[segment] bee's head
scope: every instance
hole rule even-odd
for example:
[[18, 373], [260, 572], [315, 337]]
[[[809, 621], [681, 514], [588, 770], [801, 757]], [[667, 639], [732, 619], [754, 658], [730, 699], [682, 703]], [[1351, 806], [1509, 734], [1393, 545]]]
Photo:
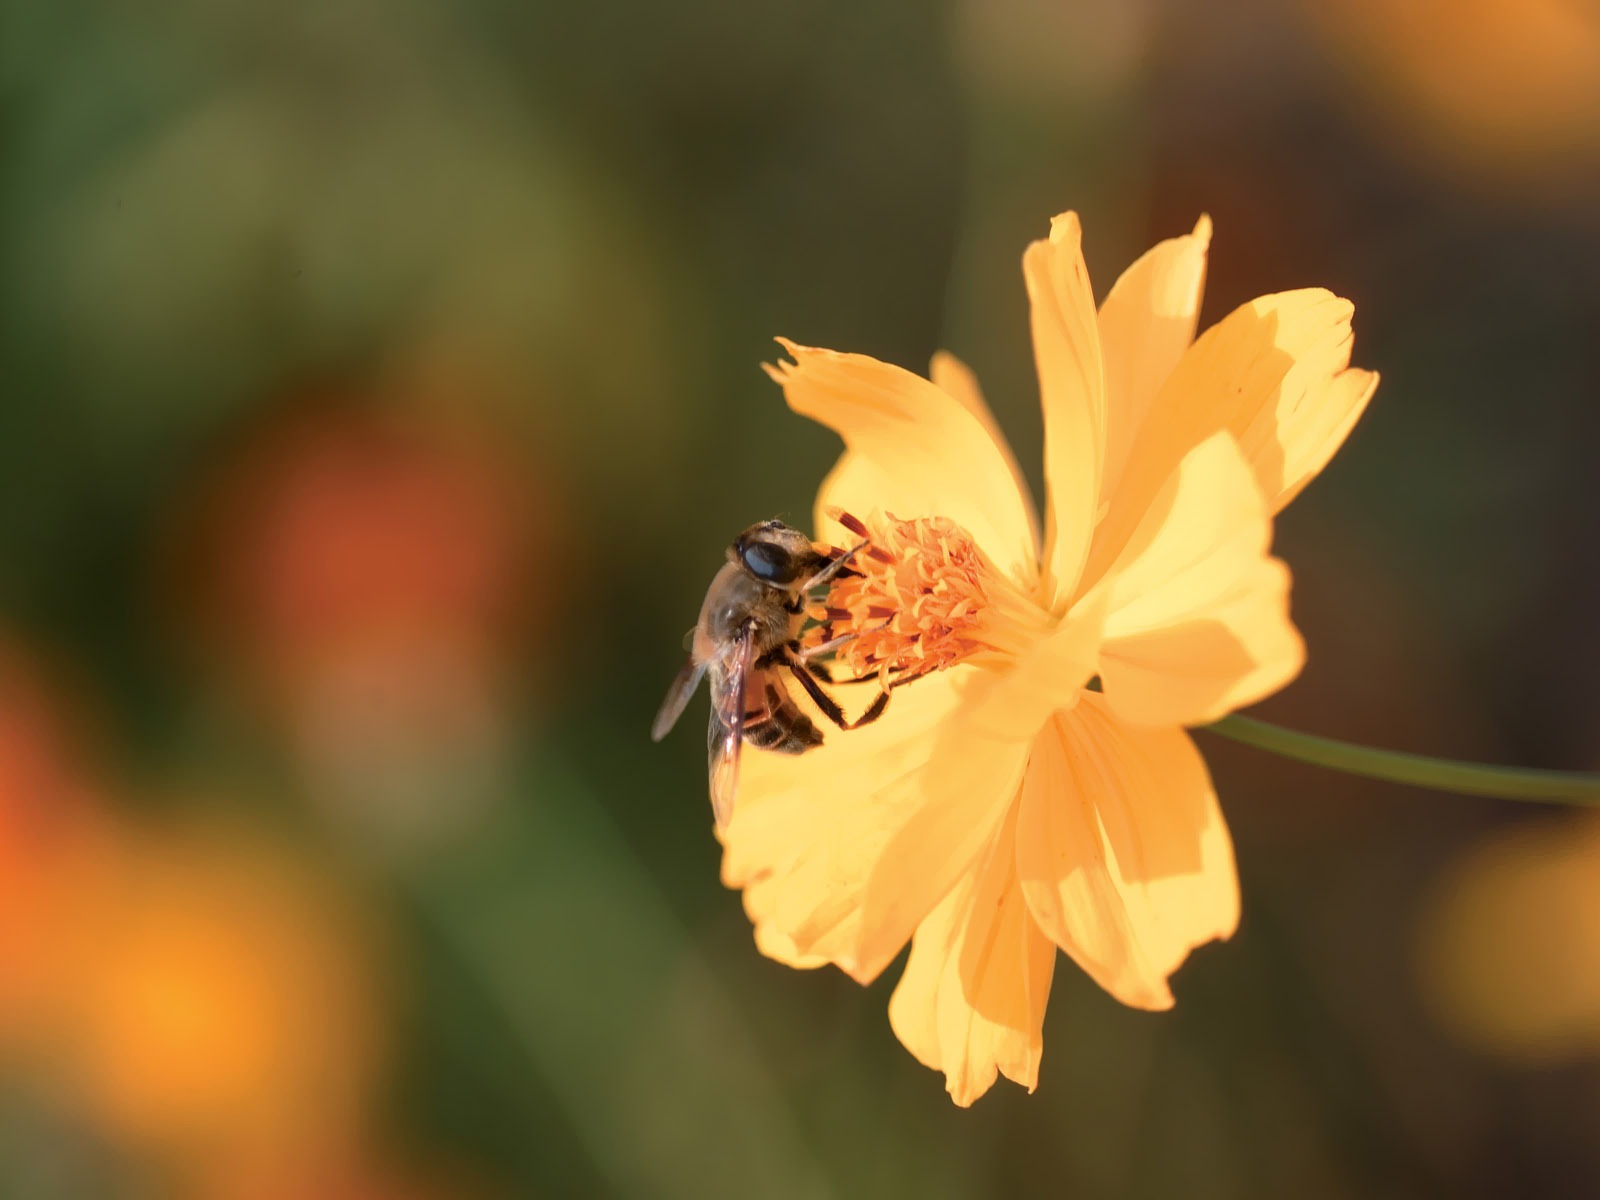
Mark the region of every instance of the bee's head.
[[770, 520], [749, 527], [737, 537], [727, 553], [730, 559], [759, 581], [777, 587], [788, 587], [813, 574], [824, 561], [804, 534], [780, 521]]

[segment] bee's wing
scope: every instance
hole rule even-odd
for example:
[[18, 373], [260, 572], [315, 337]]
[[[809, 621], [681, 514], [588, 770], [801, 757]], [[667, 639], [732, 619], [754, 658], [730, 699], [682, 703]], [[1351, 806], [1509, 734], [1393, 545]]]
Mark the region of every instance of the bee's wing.
[[746, 627], [732, 651], [711, 669], [712, 699], [708, 738], [708, 775], [710, 796], [717, 827], [723, 829], [731, 818], [738, 782], [740, 758], [743, 741], [748, 680], [753, 667], [754, 627]]
[[680, 671], [672, 683], [654, 720], [651, 731], [652, 741], [660, 742], [675, 724], [697, 688], [706, 669], [704, 664], [696, 664], [691, 657]]

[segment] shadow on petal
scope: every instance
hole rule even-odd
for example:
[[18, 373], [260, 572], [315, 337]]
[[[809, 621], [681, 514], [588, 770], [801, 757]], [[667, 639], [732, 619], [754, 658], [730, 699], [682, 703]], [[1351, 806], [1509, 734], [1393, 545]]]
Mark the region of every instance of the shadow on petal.
[[1121, 555], [1183, 457], [1219, 430], [1233, 433], [1256, 478], [1269, 513], [1277, 513], [1323, 468], [1352, 430], [1377, 386], [1377, 374], [1348, 368], [1353, 346], [1351, 302], [1315, 288], [1264, 296], [1238, 308], [1196, 338], [1156, 397], [1134, 440], [1121, 481], [1109, 498], [1083, 577], [1085, 587], [1094, 584]]
[[1203, 761], [1182, 729], [1143, 730], [1120, 722], [1102, 696], [1088, 693], [1075, 708], [1056, 717], [1038, 743], [1023, 788], [1017, 839], [1018, 870], [1029, 907], [1045, 932], [1093, 978], [1124, 1003], [1145, 1008], [1169, 1008], [1173, 1000], [1166, 981], [1196, 945], [1233, 934], [1239, 917], [1239, 895], [1231, 842]]
[[906, 968], [890, 1002], [890, 1022], [900, 1040], [923, 1064], [946, 1073], [946, 1087], [957, 1104], [967, 1106], [988, 1090], [1000, 1073], [1032, 1091], [1036, 1084], [1042, 1049], [1042, 1025], [1057, 951], [1032, 918], [1017, 882], [1015, 855], [1016, 810], [1014, 805], [986, 852], [977, 872], [945, 898], [917, 930]]
[[1124, 553], [1105, 578], [1108, 609], [1100, 669], [1107, 699], [1122, 718], [1148, 727], [1203, 724], [1272, 693], [1297, 675], [1304, 661], [1304, 645], [1289, 616], [1289, 571], [1267, 553], [1272, 529], [1260, 490], [1230, 432], [1217, 432], [1189, 452], [1161, 490]]
[[747, 763], [733, 820], [724, 832], [723, 882], [746, 889], [745, 905], [758, 930], [758, 947], [782, 961], [808, 965], [819, 957], [835, 963], [862, 983], [870, 982], [896, 956], [925, 917], [971, 869], [1016, 795], [1028, 751], [1025, 735], [998, 739], [961, 715], [992, 694], [985, 670], [957, 668], [921, 680], [897, 693], [884, 719], [861, 730], [829, 736], [823, 746], [801, 756], [787, 756], [746, 749]]

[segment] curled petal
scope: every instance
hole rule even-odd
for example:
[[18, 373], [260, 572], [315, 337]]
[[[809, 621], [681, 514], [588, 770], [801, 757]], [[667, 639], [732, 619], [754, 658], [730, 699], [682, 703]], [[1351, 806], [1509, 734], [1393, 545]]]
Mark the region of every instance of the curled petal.
[[1043, 409], [1047, 493], [1045, 568], [1047, 605], [1059, 611], [1074, 593], [1087, 556], [1099, 502], [1106, 422], [1106, 400], [1097, 317], [1090, 281], [1081, 250], [1081, 228], [1074, 212], [1055, 217], [1048, 239], [1033, 242], [1024, 254], [1024, 274], [1030, 301], [1031, 327]]
[[1016, 810], [1014, 804], [974, 879], [956, 888], [917, 929], [906, 967], [888, 1005], [891, 1024], [900, 1040], [924, 1064], [945, 1073], [947, 1089], [958, 1105], [967, 1106], [989, 1089], [1000, 1072], [1031, 1091], [1037, 1086], [1044, 1014], [1053, 972], [1056, 947], [1043, 934], [1029, 912], [1017, 880], [1015, 857]]
[[1178, 729], [1147, 730], [1119, 722], [1102, 696], [1088, 694], [1076, 708], [1056, 716], [1037, 742], [1023, 786], [1017, 827], [1017, 868], [1028, 905], [1044, 932], [1104, 988], [1126, 1004], [1158, 1010], [1172, 1005], [1168, 979], [1196, 945], [1233, 934], [1239, 918], [1239, 894], [1231, 842], [1204, 764], [1186, 733]]
[[[910, 516], [932, 514], [947, 516], [968, 530], [994, 562], [1025, 587], [1032, 584], [1038, 569], [1029, 512], [1031, 502], [1013, 479], [1010, 454], [995, 439], [999, 436], [964, 404], [927, 379], [869, 357], [804, 347], [779, 339], [794, 360], [766, 368], [782, 386], [790, 408], [837, 431], [848, 449], [824, 487], [831, 502], [852, 511], [882, 510]], [[830, 537], [827, 523], [819, 519], [818, 536]]]
[[1288, 615], [1289, 572], [1282, 562], [1269, 556], [1270, 520], [1252, 474], [1229, 433], [1218, 433], [1188, 454], [1150, 508], [1119, 563], [1106, 575], [1106, 616], [1100, 671], [1106, 697], [1120, 717], [1138, 724], [1179, 726], [1207, 723], [1276, 691], [1296, 675], [1304, 662], [1304, 646]]

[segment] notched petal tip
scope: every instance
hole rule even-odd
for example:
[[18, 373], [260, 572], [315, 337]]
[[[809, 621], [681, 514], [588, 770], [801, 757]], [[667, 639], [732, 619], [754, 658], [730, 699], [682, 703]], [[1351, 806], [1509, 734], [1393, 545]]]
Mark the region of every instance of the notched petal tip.
[[791, 359], [781, 359], [775, 363], [762, 363], [761, 367], [768, 376], [781, 385], [785, 384], [802, 369], [806, 357], [826, 352], [802, 345], [786, 337], [777, 336], [773, 339]]
[[756, 947], [763, 956], [794, 969], [811, 970], [826, 966], [828, 962], [826, 958], [801, 952], [793, 940], [770, 923], [756, 920], [753, 924], [753, 934]]
[[1314, 286], [1271, 293], [1255, 298], [1242, 307], [1259, 314], [1275, 316], [1274, 328], [1293, 341], [1296, 351], [1302, 351], [1304, 343], [1326, 335], [1324, 331], [1334, 327], [1349, 326], [1354, 314], [1354, 303], [1324, 287]]
[[1239, 306], [1193, 341], [1157, 393], [1129, 452], [1110, 515], [1099, 532], [1097, 569], [1110, 562], [1183, 455], [1217, 430], [1229, 430], [1238, 440], [1273, 513], [1282, 509], [1326, 464], [1354, 426], [1375, 381], [1367, 374], [1351, 373], [1353, 303], [1324, 288], [1311, 287], [1261, 296]]
[[1049, 238], [1050, 242], [1058, 244], [1070, 242], [1074, 244], [1081, 243], [1082, 230], [1080, 218], [1075, 210], [1069, 210], [1052, 218]]
[[780, 338], [796, 363], [776, 368], [789, 409], [834, 430], [844, 441], [848, 452], [824, 486], [826, 499], [864, 517], [873, 511], [944, 515], [962, 526], [1009, 577], [1031, 584], [1038, 574], [1030, 498], [1017, 479], [1008, 450], [978, 399], [952, 396], [930, 380], [870, 356], [804, 347]]

